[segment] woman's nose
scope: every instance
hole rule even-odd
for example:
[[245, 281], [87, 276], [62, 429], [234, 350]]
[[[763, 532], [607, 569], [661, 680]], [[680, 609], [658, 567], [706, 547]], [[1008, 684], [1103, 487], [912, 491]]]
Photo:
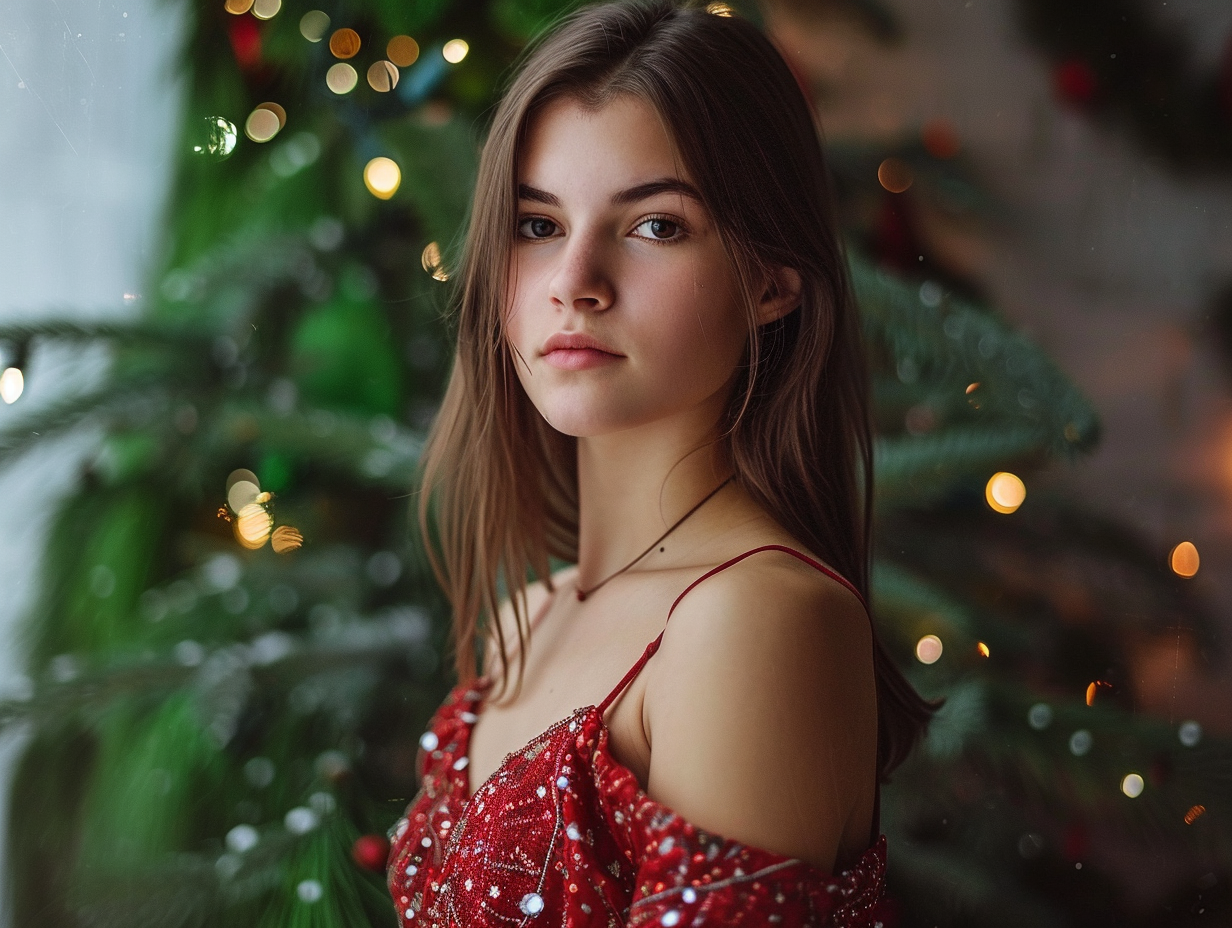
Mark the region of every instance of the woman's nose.
[[559, 253], [559, 262], [550, 282], [549, 295], [553, 303], [563, 308], [570, 308], [585, 312], [605, 310], [613, 303], [614, 293], [608, 258], [602, 245], [595, 237], [576, 234], [567, 240]]

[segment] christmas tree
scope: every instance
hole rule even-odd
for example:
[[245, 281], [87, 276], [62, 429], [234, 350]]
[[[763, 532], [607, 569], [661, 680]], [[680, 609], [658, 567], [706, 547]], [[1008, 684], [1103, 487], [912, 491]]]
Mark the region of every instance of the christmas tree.
[[[447, 613], [410, 516], [418, 454], [450, 367], [449, 278], [466, 216], [483, 119], [528, 36], [573, 4], [559, 0], [361, 0], [310, 7], [273, 0], [222, 0], [191, 6], [184, 56], [187, 94], [165, 256], [136, 322], [114, 325], [51, 322], [0, 329], [10, 371], [50, 340], [105, 342], [113, 348], [109, 377], [95, 392], [29, 411], [0, 435], [0, 462], [67, 430], [100, 425], [106, 437], [75, 492], [61, 504], [45, 558], [42, 598], [26, 626], [31, 692], [0, 707], [0, 720], [30, 732], [10, 799], [9, 880], [14, 926], [394, 925], [382, 878], [387, 830], [414, 793], [418, 736], [451, 682]], [[1089, 864], [1099, 846], [1164, 847], [1210, 890], [1228, 884], [1230, 818], [1216, 801], [1231, 756], [1197, 729], [1134, 716], [1123, 695], [1121, 633], [1127, 621], [1160, 626], [1202, 614], [1172, 573], [1110, 521], [1059, 499], [1025, 498], [1023, 476], [1092, 448], [1099, 435], [1097, 414], [1044, 353], [920, 254], [896, 196], [913, 183], [968, 183], [936, 126], [892, 151], [833, 145], [832, 160], [845, 193], [853, 270], [875, 373], [877, 524], [873, 606], [882, 634], [923, 693], [946, 700], [923, 747], [882, 794], [900, 925], [1128, 924], [1115, 876]], [[859, 4], [873, 29], [893, 29], [878, 7]], [[1179, 909], [1198, 898], [1178, 888]]]

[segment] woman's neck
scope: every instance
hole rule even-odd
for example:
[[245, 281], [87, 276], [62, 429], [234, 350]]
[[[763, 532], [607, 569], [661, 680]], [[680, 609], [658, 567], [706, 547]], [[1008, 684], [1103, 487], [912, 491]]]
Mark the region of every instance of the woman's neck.
[[[732, 473], [722, 443], [715, 440], [714, 427], [663, 420], [655, 423], [602, 436], [578, 439], [579, 532], [578, 583], [583, 590], [592, 587], [627, 565]], [[686, 523], [664, 541], [664, 546], [681, 538], [690, 526]], [[700, 521], [706, 514], [700, 509], [688, 522]], [[717, 509], [718, 498], [702, 509]]]

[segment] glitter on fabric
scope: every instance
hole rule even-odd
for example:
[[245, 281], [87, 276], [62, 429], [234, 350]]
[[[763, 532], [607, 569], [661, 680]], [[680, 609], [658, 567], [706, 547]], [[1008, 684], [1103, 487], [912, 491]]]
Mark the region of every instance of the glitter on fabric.
[[393, 828], [387, 879], [402, 925], [477, 928], [541, 925], [580, 928], [648, 928], [652, 926], [801, 925], [881, 928], [886, 846], [881, 835], [852, 868], [832, 876], [807, 863], [703, 831], [645, 794], [633, 773], [612, 756], [603, 712], [657, 649], [657, 638], [603, 704], [578, 709], [508, 756], [471, 797], [466, 766], [471, 731], [490, 680], [455, 688], [432, 719], [420, 753], [421, 789]]

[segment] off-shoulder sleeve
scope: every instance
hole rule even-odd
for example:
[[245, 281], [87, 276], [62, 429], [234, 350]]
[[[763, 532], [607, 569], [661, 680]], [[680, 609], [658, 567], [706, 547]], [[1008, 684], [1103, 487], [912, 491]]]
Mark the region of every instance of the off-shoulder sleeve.
[[628, 928], [687, 926], [834, 926], [838, 928], [881, 928], [887, 905], [884, 898], [885, 840], [882, 836], [851, 869], [832, 876], [807, 863], [707, 833], [646, 795], [631, 772], [614, 762], [603, 764], [607, 751], [595, 752], [609, 800], [607, 811], [611, 832], [636, 874], [627, 921]]

